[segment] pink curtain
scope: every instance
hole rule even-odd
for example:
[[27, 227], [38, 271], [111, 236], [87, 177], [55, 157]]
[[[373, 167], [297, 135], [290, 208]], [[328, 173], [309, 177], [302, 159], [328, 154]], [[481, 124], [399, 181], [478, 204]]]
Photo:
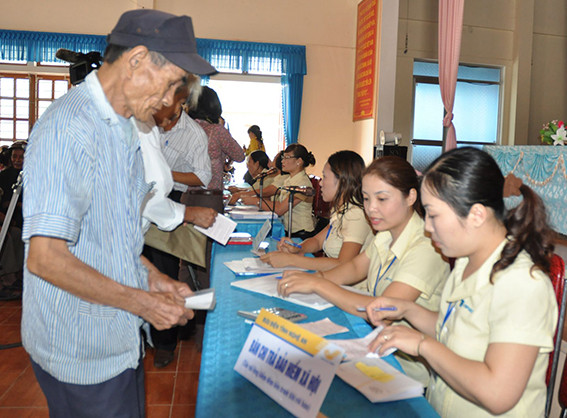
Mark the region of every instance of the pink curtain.
[[452, 122], [453, 116], [453, 109], [457, 78], [460, 51], [462, 32], [464, 4], [464, 0], [439, 0], [438, 48], [439, 52], [439, 81], [442, 99], [445, 108], [446, 114], [443, 121], [443, 126], [448, 128], [445, 146], [445, 151], [456, 148], [456, 134], [454, 126]]

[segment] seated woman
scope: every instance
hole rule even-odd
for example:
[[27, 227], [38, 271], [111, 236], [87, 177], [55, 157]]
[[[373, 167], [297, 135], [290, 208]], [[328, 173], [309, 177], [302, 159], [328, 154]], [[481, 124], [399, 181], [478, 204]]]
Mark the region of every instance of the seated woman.
[[[299, 187], [312, 188], [312, 183], [305, 171], [305, 167], [315, 164], [315, 157], [303, 145], [297, 144], [291, 144], [286, 148], [281, 157], [282, 165], [282, 171], [290, 174], [284, 180], [281, 189], [274, 199], [273, 208], [264, 201], [261, 207], [266, 210], [273, 210], [278, 215], [283, 217], [283, 222], [286, 233], [291, 228], [291, 237], [306, 238], [312, 236], [315, 228], [315, 221], [312, 212], [312, 206], [313, 198], [302, 193], [294, 193], [292, 220], [292, 224], [290, 227], [287, 214], [290, 195], [289, 191], [285, 190], [286, 187]], [[255, 197], [253, 203], [248, 200], [245, 203], [258, 205], [260, 199]]]
[[[405, 300], [380, 297], [367, 306], [368, 315], [375, 325], [385, 320], [406, 318], [417, 330], [400, 327], [387, 327], [369, 347], [373, 350], [381, 346], [380, 352], [394, 346], [407, 353], [423, 357], [435, 372], [427, 397], [438, 413], [445, 417], [487, 417], [495, 415], [510, 417], [543, 417], [546, 400], [546, 372], [558, 315], [554, 291], [548, 276], [553, 248], [551, 231], [547, 225], [544, 203], [528, 186], [518, 188], [524, 199], [519, 206], [507, 213], [503, 200], [504, 179], [495, 161], [486, 153], [474, 148], [458, 148], [441, 155], [425, 172], [422, 184], [422, 200], [427, 213], [426, 229], [447, 257], [457, 257], [455, 266], [444, 288], [439, 307], [427, 309]], [[386, 306], [395, 307], [396, 311], [379, 312], [375, 310]]]
[[[252, 186], [256, 183], [257, 177], [263, 172], [267, 171], [269, 167], [270, 160], [268, 156], [264, 151], [259, 150], [253, 152], [249, 154], [247, 160], [246, 159], [247, 169], [248, 169], [244, 176], [245, 182]], [[273, 175], [268, 178], [268, 175], [264, 179], [264, 184], [269, 181], [269, 185], [277, 173], [273, 173]]]
[[[324, 271], [329, 270], [342, 263], [349, 261], [359, 254], [367, 240], [373, 238], [372, 230], [365, 216], [362, 203], [362, 191], [361, 186], [362, 176], [365, 166], [362, 156], [352, 151], [340, 151], [331, 155], [324, 167], [321, 188], [323, 200], [332, 204], [332, 212], [330, 224], [316, 235], [302, 242], [300, 248], [288, 244], [289, 238], [283, 238], [278, 245], [278, 251], [270, 252], [260, 258], [275, 267], [284, 267], [293, 266], [307, 269]], [[305, 253], [314, 253], [321, 250], [325, 252], [326, 257], [304, 257]]]
[[[402, 158], [391, 156], [376, 159], [365, 171], [362, 181], [362, 192], [365, 210], [373, 229], [378, 233], [366, 250], [351, 260], [328, 271], [313, 274], [298, 272], [286, 272], [278, 284], [278, 292], [284, 296], [294, 293], [315, 293], [349, 313], [366, 318], [366, 312], [358, 311], [373, 301], [376, 296], [384, 295], [417, 302], [421, 306], [432, 308], [438, 306], [441, 290], [449, 271], [449, 266], [436, 251], [430, 239], [425, 236], [424, 222], [420, 216], [421, 209], [418, 197], [418, 178], [412, 166]], [[406, 373], [424, 383], [428, 381], [428, 373], [424, 366], [409, 358], [399, 358]], [[366, 289], [370, 294], [360, 294], [345, 289], [340, 285], [352, 285], [361, 281], [367, 277]]]

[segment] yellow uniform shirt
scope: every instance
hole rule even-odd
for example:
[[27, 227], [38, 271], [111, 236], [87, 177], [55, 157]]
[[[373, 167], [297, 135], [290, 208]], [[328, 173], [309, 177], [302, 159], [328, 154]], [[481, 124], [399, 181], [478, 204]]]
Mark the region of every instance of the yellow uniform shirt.
[[[433, 311], [438, 311], [442, 289], [449, 274], [449, 266], [435, 249], [430, 239], [424, 235], [424, 222], [415, 211], [410, 220], [394, 244], [390, 249], [392, 237], [389, 231], [378, 232], [372, 244], [367, 248], [366, 253], [370, 260], [369, 270], [367, 280], [367, 290], [371, 295], [380, 296], [392, 282], [404, 283], [420, 291], [420, 295], [416, 301], [417, 304]], [[405, 372], [410, 376], [426, 385], [429, 380], [429, 373], [421, 363], [414, 361], [412, 357], [399, 353], [398, 358]]]
[[[307, 232], [313, 231], [315, 227], [315, 223], [312, 211], [312, 207], [313, 197], [308, 197], [300, 193], [296, 193], [294, 196], [294, 201], [301, 201], [293, 207], [292, 218], [292, 228], [291, 232], [294, 233], [303, 230]], [[311, 181], [305, 171], [301, 171], [292, 177], [288, 176], [284, 181], [284, 186], [299, 186], [312, 187]], [[288, 217], [288, 213], [287, 212], [282, 216], [285, 230], [289, 232]], [[289, 196], [289, 192], [281, 190], [278, 199], [280, 202], [284, 200]]]
[[261, 143], [258, 139], [254, 138], [255, 139], [251, 139], [249, 145], [246, 149], [245, 154], [247, 156], [249, 156], [252, 152], [260, 150], [265, 152], [265, 147], [263, 141]]
[[363, 210], [357, 206], [349, 204], [344, 214], [339, 214], [335, 212], [331, 215], [329, 224], [331, 228], [323, 244], [323, 250], [328, 257], [338, 258], [341, 249], [344, 242], [352, 242], [363, 245], [366, 241], [369, 235], [372, 235], [372, 229], [367, 221]]
[[[511, 266], [495, 274], [492, 285], [488, 279], [493, 265], [499, 258], [506, 240], [500, 245], [477, 271], [463, 281], [461, 277], [468, 262], [467, 258], [458, 259], [442, 293], [439, 316], [436, 326], [437, 339], [458, 355], [476, 361], [483, 361], [489, 343], [511, 343], [539, 346], [539, 353], [527, 386], [518, 404], [508, 412], [498, 417], [543, 417], [546, 400], [546, 388], [545, 377], [558, 316], [557, 305], [551, 281], [541, 270], [533, 270], [533, 278], [529, 273], [533, 263], [528, 253], [522, 251]], [[461, 397], [437, 377], [430, 385], [428, 392], [428, 400], [442, 417], [489, 417], [493, 416], [485, 410]], [[444, 321], [451, 302], [453, 308], [446, 321]]]

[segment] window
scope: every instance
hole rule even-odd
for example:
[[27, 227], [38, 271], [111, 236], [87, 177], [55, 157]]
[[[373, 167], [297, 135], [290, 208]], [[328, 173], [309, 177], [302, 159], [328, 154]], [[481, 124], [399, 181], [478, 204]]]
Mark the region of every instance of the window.
[[[458, 146], [475, 146], [480, 147], [486, 144], [497, 143], [499, 139], [500, 105], [501, 72], [499, 68], [460, 65], [455, 96], [453, 123], [457, 133]], [[444, 107], [441, 98], [438, 76], [438, 63], [415, 61], [414, 66], [414, 99], [412, 149], [412, 163], [416, 169], [422, 171], [437, 157], [441, 154], [442, 148]]]
[[53, 101], [66, 93], [70, 86], [67, 75], [46, 75], [31, 73], [16, 73], [0, 72], [0, 145], [9, 145], [14, 141], [27, 139], [35, 122]]
[[[250, 140], [247, 132], [249, 127], [253, 125], [258, 125], [262, 131], [266, 152], [271, 159], [283, 148], [285, 143], [284, 138], [282, 108], [282, 93], [280, 77], [218, 74], [214, 79], [210, 79], [208, 85], [218, 93], [223, 109], [223, 116], [232, 135], [239, 144], [248, 146]], [[245, 162], [232, 165], [235, 169], [234, 178], [235, 182], [241, 183], [244, 175], [247, 170]]]

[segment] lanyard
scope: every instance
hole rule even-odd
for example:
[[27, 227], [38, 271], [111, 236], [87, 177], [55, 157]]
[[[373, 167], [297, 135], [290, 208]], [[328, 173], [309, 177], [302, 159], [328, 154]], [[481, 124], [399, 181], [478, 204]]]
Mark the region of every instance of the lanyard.
[[376, 296], [376, 291], [377, 285], [386, 274], [392, 265], [396, 260], [397, 257], [395, 255], [394, 257], [389, 264], [383, 274], [381, 274], [382, 264], [380, 265], [375, 284], [373, 292], [373, 295]]
[[324, 241], [325, 243], [328, 238], [330, 234], [332, 229], [332, 225], [330, 225]]
[[[450, 302], [446, 313], [440, 329], [441, 331], [443, 330], [446, 323], [454, 310], [456, 306], [457, 302]], [[460, 302], [460, 306], [462, 306], [464, 302], [464, 300], [461, 300]]]

